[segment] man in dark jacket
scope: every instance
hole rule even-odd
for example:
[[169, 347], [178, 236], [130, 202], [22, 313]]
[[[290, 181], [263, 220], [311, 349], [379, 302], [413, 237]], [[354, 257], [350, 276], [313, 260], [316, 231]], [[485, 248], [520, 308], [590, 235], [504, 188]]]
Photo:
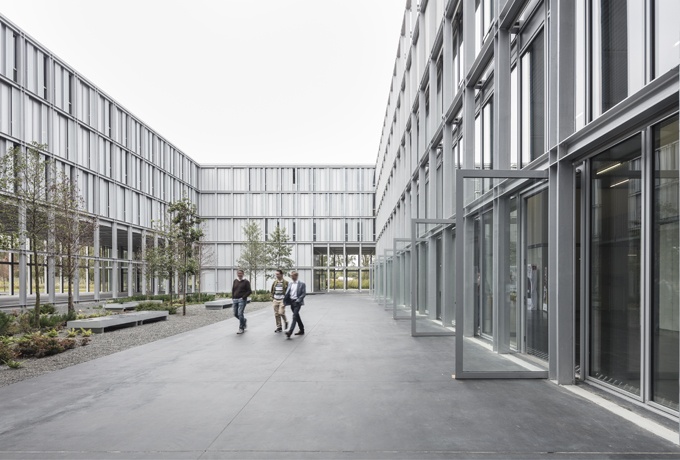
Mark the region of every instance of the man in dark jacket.
[[237, 272], [237, 278], [233, 281], [232, 292], [233, 306], [234, 316], [239, 319], [239, 329], [237, 334], [241, 334], [247, 329], [247, 321], [244, 315], [244, 312], [248, 297], [252, 294], [250, 282], [244, 278], [244, 271], [239, 269]]
[[284, 304], [290, 305], [293, 313], [293, 318], [290, 324], [290, 328], [286, 333], [287, 338], [291, 337], [297, 323], [299, 330], [295, 335], [304, 335], [304, 326], [301, 320], [300, 313], [301, 306], [304, 305], [304, 299], [306, 295], [306, 286], [304, 282], [298, 280], [298, 273], [294, 270], [291, 274], [292, 282], [289, 283], [284, 300]]

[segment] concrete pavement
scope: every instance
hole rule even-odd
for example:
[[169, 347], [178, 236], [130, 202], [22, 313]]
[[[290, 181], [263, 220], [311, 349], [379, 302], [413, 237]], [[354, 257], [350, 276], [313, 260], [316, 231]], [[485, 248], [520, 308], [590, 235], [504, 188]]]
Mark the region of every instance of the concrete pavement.
[[248, 316], [248, 332], [237, 336], [237, 321], [232, 319], [8, 386], [0, 389], [0, 458], [116, 459], [123, 458], [215, 459], [286, 458], [304, 459], [501, 458], [680, 458], [680, 448], [546, 381], [457, 381], [452, 379], [454, 337], [411, 338], [407, 321], [396, 321], [368, 296], [356, 294], [330, 294], [309, 297], [301, 312], [307, 334], [288, 340], [276, 333], [273, 313], [267, 309]]

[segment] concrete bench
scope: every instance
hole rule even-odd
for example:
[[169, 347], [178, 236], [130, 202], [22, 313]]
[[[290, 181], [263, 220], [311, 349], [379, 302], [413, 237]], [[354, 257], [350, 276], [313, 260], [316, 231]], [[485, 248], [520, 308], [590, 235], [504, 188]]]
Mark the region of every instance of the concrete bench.
[[68, 321], [67, 328], [82, 329], [90, 329], [96, 333], [100, 333], [104, 332], [108, 329], [139, 325], [157, 321], [166, 320], [168, 316], [168, 311], [141, 311], [137, 312], [131, 312], [114, 315]]
[[160, 300], [150, 300], [148, 301], [140, 301], [142, 302], [137, 301], [122, 303], [112, 303], [104, 305], [104, 309], [110, 311], [122, 311], [133, 310], [138, 307], [140, 303], [148, 303], [161, 304], [164, 302]]
[[[207, 310], [221, 310], [227, 308], [231, 308], [233, 305], [233, 299], [229, 298], [224, 299], [220, 299], [213, 301], [204, 303]], [[247, 303], [249, 303], [252, 301], [248, 298]]]

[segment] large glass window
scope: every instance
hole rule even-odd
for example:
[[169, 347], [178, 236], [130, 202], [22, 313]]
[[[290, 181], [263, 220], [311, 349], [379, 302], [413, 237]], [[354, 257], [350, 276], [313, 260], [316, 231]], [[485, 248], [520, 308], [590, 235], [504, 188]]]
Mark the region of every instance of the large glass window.
[[493, 281], [493, 268], [494, 264], [493, 243], [493, 212], [488, 212], [483, 215], [483, 229], [484, 233], [483, 254], [483, 292], [484, 296], [482, 300], [483, 305], [482, 318], [482, 334], [493, 335], [493, 289], [492, 285]]
[[544, 34], [542, 29], [531, 43], [522, 57], [521, 63], [522, 79], [522, 106], [521, 110], [522, 136], [521, 142], [522, 164], [526, 165], [544, 153], [545, 148], [545, 53]]
[[655, 76], [659, 76], [680, 63], [680, 27], [678, 24], [678, 18], [680, 18], [680, 3], [676, 0], [656, 0], [654, 6], [654, 60]]
[[653, 232], [652, 341], [652, 398], [655, 402], [678, 410], [678, 371], [679, 363], [678, 348], [679, 308], [680, 302], [679, 287], [680, 275], [679, 264], [680, 260], [679, 195], [678, 185], [679, 175], [678, 165], [680, 154], [678, 139], [679, 135], [678, 115], [654, 127], [654, 186], [653, 195], [654, 209]]
[[640, 307], [641, 303], [640, 284], [641, 271], [640, 254], [641, 208], [640, 134], [629, 139], [593, 158], [592, 165], [590, 297], [590, 376], [636, 395], [640, 395], [640, 368], [641, 349]]
[[[474, 151], [475, 169], [493, 169], [493, 104], [491, 99], [484, 106], [475, 120], [475, 147]], [[490, 189], [491, 179], [480, 179], [476, 188], [476, 193], [481, 194]]]
[[511, 107], [510, 122], [511, 126], [510, 139], [510, 169], [517, 169], [518, 165], [518, 138], [517, 134], [518, 120], [518, 106], [517, 69], [517, 65], [511, 69]]
[[586, 76], [585, 69], [587, 53], [586, 52], [586, 25], [585, 4], [586, 0], [576, 0], [575, 5], [575, 13], [576, 17], [575, 26], [574, 85], [575, 99], [575, 128], [579, 129], [586, 125]]
[[592, 93], [593, 117], [599, 116], [642, 87], [644, 83], [645, 55], [645, 0], [592, 0]]
[[549, 352], [548, 337], [549, 333], [548, 320], [548, 304], [549, 300], [548, 291], [549, 280], [548, 265], [548, 191], [544, 190], [526, 198], [525, 203], [525, 268], [525, 275], [526, 289], [525, 293], [526, 319], [526, 352], [548, 361]]

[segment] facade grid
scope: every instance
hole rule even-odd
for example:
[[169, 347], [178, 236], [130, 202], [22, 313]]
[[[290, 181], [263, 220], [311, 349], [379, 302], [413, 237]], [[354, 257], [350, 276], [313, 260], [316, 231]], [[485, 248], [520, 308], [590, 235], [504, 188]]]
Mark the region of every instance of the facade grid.
[[[406, 2], [376, 165], [376, 260], [372, 280], [373, 294], [400, 319], [412, 319], [412, 335], [456, 335], [456, 378], [549, 378], [563, 384], [585, 381], [669, 417], [678, 417], [679, 283], [678, 171], [680, 30], [671, 18], [680, 17], [680, 3], [661, 0], [424, 0]], [[479, 350], [489, 350], [486, 360], [473, 359]]]
[[[278, 222], [293, 239], [293, 258], [313, 290], [368, 288], [368, 269], [374, 253], [373, 166], [253, 166], [200, 165], [4, 17], [0, 17], [0, 153], [17, 146], [25, 149], [33, 142], [46, 145], [44, 156], [54, 160], [56, 168], [76, 180], [86, 202], [87, 211], [98, 218], [98, 225], [93, 244], [80, 259], [81, 268], [76, 273], [74, 299], [78, 302], [124, 297], [146, 292], [165, 293], [177, 289], [178, 282], [153, 280], [149, 287], [143, 273], [142, 255], [145, 249], [159, 242], [153, 229], [154, 222], [162, 220], [170, 203], [185, 196], [198, 207], [206, 222], [207, 240], [215, 255], [210, 265], [203, 268], [202, 292], [229, 292], [240, 251], [243, 225], [248, 219], [255, 219], [267, 236]], [[32, 259], [24, 249], [0, 252], [0, 307], [26, 306], [33, 303]], [[44, 253], [46, 261], [40, 293], [51, 303], [64, 302], [67, 288], [58, 257]], [[189, 291], [196, 289], [196, 280], [191, 280]]]

